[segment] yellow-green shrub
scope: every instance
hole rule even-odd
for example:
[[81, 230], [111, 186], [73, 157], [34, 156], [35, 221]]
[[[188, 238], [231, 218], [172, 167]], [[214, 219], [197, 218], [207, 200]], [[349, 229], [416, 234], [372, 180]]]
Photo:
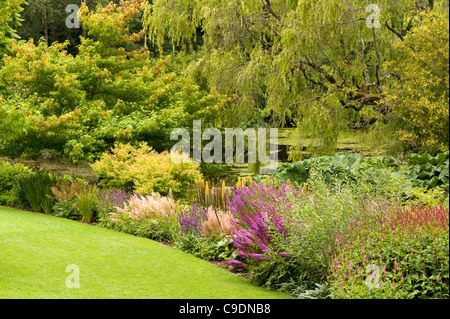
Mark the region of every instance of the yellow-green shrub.
[[97, 173], [101, 180], [100, 185], [104, 187], [123, 187], [132, 186], [136, 192], [142, 195], [149, 195], [153, 192], [157, 192], [164, 196], [168, 195], [171, 189], [175, 198], [185, 198], [188, 185], [200, 177], [199, 165], [191, 162], [187, 163], [177, 163], [172, 162], [169, 152], [157, 153], [143, 141], [137, 148], [129, 144], [116, 144], [110, 153], [104, 153], [99, 160], [92, 165], [93, 170]]
[[393, 122], [397, 136], [406, 149], [421, 153], [425, 152], [435, 153], [448, 151], [449, 137], [449, 110], [448, 106], [449, 96], [449, 36], [448, 15], [431, 12], [423, 15], [422, 24], [410, 32], [405, 40], [394, 44], [395, 57], [394, 61], [389, 62], [385, 65], [394, 70], [399, 78], [398, 83], [386, 90], [386, 98], [392, 112]]

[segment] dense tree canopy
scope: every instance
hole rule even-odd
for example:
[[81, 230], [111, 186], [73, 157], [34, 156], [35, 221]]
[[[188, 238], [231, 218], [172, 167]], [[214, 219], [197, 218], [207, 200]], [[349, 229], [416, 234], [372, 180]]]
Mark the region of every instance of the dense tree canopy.
[[140, 0], [116, 4], [110, 4], [92, 13], [85, 5], [80, 8], [80, 20], [88, 31], [89, 38], [82, 37], [77, 56], [68, 54], [65, 49], [68, 43], [55, 43], [48, 47], [42, 39], [37, 46], [30, 41], [23, 45], [16, 44], [13, 48], [13, 56], [5, 58], [4, 65], [0, 71], [1, 87], [3, 94], [0, 113], [2, 117], [0, 141], [2, 145], [1, 153], [11, 156], [37, 156], [41, 150], [48, 149], [74, 161], [95, 159], [117, 142], [130, 142], [147, 141], [157, 152], [171, 147], [170, 134], [173, 128], [192, 126], [192, 119], [201, 119], [209, 123], [214, 121], [213, 115], [228, 103], [225, 98], [214, 92], [204, 92], [190, 80], [168, 69], [169, 59], [151, 59], [146, 48], [127, 50], [125, 47], [141, 39], [142, 32], [134, 33], [129, 32], [127, 26], [140, 11]]
[[[55, 42], [64, 43], [67, 39], [69, 42], [67, 49], [69, 53], [77, 53], [77, 47], [80, 43], [80, 36], [86, 36], [86, 30], [81, 24], [77, 27], [66, 27], [66, 21], [69, 16], [74, 13], [70, 7], [68, 12], [66, 9], [69, 5], [75, 5], [80, 8], [83, 3], [91, 9], [89, 10], [94, 10], [99, 6], [104, 6], [110, 2], [118, 4], [120, 0], [30, 0], [24, 7], [21, 17], [25, 22], [17, 31], [18, 35], [24, 40], [33, 39], [36, 44], [42, 37], [48, 46]], [[136, 18], [132, 28], [137, 29], [141, 28], [141, 24], [138, 18]]]
[[[131, 0], [127, 1], [79, 0], [81, 29], [65, 27], [68, 0], [29, 0], [23, 13], [23, 27], [18, 28], [21, 0], [0, 0], [0, 49], [4, 56], [0, 63], [0, 153], [10, 156], [38, 156], [45, 148], [74, 161], [95, 159], [117, 142], [137, 144], [143, 140], [158, 151], [171, 148], [170, 133], [174, 127], [191, 127], [193, 119], [201, 119], [214, 127], [249, 126], [298, 127], [303, 145], [307, 142], [314, 154], [335, 153], [338, 135], [345, 130], [377, 133], [377, 143], [383, 147], [383, 141], [395, 141], [396, 151], [436, 152], [448, 149], [448, 17], [448, 6], [444, 1], [422, 0], [380, 0], [375, 3], [367, 0], [252, 0], [245, 1], [217, 0]], [[14, 27], [23, 39], [18, 42]]]
[[449, 30], [448, 18], [443, 15], [434, 13], [424, 15], [422, 24], [413, 30], [403, 42], [399, 42], [394, 46], [395, 56], [392, 62], [388, 63], [388, 67], [393, 67], [398, 76], [395, 84], [390, 86], [387, 95], [394, 123], [398, 128], [397, 135], [404, 144], [408, 145], [418, 152], [431, 152], [448, 151], [449, 143]]

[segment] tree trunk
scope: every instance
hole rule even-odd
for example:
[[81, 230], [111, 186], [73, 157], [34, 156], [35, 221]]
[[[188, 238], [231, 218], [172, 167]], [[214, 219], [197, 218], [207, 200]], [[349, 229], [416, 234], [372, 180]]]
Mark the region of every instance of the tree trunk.
[[44, 0], [43, 3], [43, 19], [44, 35], [46, 48], [47, 48], [49, 43], [48, 30], [47, 12], [47, 0]]
[[[81, 24], [82, 32], [82, 37], [85, 38], [87, 37], [87, 32], [85, 28], [84, 29], [82, 25]], [[82, 0], [82, 1], [86, 6], [88, 5], [87, 0]]]

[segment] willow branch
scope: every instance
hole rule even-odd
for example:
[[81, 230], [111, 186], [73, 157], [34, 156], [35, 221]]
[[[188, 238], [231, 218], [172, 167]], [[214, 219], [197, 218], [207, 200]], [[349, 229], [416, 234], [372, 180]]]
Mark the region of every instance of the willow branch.
[[265, 0], [265, 7], [267, 10], [267, 12], [277, 19], [277, 20], [281, 22], [281, 18], [273, 11], [270, 0]]
[[403, 36], [400, 32], [396, 30], [386, 22], [384, 24], [388, 30], [389, 30], [399, 37], [401, 41], [404, 41], [404, 37]]

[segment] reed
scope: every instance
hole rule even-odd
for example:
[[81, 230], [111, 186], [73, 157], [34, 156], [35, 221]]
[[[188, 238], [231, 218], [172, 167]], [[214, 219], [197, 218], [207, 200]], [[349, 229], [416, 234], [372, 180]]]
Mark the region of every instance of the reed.
[[76, 195], [76, 207], [82, 217], [82, 220], [87, 223], [92, 223], [96, 221], [98, 216], [98, 210], [99, 192], [97, 187], [93, 186], [86, 186], [80, 193]]
[[225, 211], [227, 206], [227, 196], [232, 196], [230, 188], [231, 187], [227, 187], [225, 181], [217, 179], [212, 179], [206, 181], [201, 177], [196, 180], [194, 184], [189, 185], [187, 195], [188, 202], [194, 202], [204, 207], [213, 207], [214, 210], [220, 210]]
[[51, 214], [54, 201], [54, 198], [51, 189], [57, 182], [57, 178], [45, 171], [41, 170], [22, 175], [16, 178], [14, 187], [16, 193], [16, 197], [20, 199], [22, 206], [29, 207], [34, 211], [39, 212], [43, 212], [46, 214]]

